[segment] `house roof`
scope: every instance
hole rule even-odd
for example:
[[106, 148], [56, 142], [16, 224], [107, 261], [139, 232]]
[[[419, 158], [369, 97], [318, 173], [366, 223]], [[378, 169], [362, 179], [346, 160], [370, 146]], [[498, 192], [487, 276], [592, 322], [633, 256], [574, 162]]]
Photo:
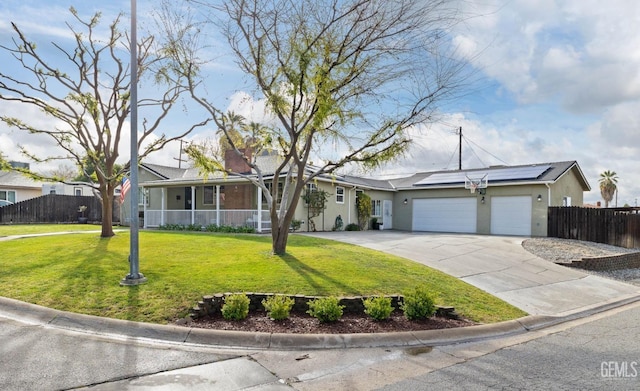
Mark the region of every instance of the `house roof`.
[[41, 189], [45, 182], [36, 181], [18, 172], [14, 171], [0, 171], [0, 188], [23, 189]]
[[[565, 161], [563, 162], [542, 163], [512, 166], [495, 166], [463, 170], [453, 170], [426, 172], [422, 172], [406, 177], [394, 179], [378, 179], [361, 177], [349, 175], [325, 174], [317, 177], [319, 181], [333, 183], [337, 185], [356, 186], [360, 188], [377, 190], [392, 191], [428, 188], [447, 188], [464, 186], [466, 177], [477, 179], [487, 176], [489, 186], [540, 183], [553, 183], [569, 172], [574, 171], [584, 191], [591, 189], [576, 161]], [[145, 185], [151, 187], [159, 187], [169, 185], [181, 186], [203, 184], [203, 179], [197, 169], [180, 169], [155, 165], [145, 164], [143, 165], [157, 173], [161, 179], [154, 181], [146, 181]], [[243, 177], [236, 175], [228, 175], [216, 174], [209, 176], [205, 182], [214, 183], [247, 181]], [[266, 177], [275, 170], [276, 160], [270, 159], [263, 170]]]
[[162, 179], [175, 179], [183, 177], [188, 170], [189, 169], [185, 169], [165, 166], [156, 164], [147, 163], [143, 163], [140, 165], [150, 172], [156, 175]]
[[526, 184], [535, 183], [553, 183], [570, 171], [574, 171], [584, 191], [591, 190], [590, 186], [576, 161], [541, 163], [511, 166], [494, 166], [474, 169], [425, 172], [417, 173], [409, 177], [394, 179], [389, 182], [397, 189], [443, 188], [464, 186], [466, 178], [475, 179], [486, 177], [489, 186]]

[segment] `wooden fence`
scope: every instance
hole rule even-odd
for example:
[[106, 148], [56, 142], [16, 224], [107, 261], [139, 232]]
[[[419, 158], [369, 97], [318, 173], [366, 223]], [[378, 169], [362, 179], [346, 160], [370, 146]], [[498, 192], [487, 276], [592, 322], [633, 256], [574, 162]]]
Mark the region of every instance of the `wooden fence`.
[[640, 248], [640, 219], [639, 208], [594, 208], [572, 207], [548, 207], [548, 236], [553, 237], [595, 242], [613, 245], [626, 248]]
[[[98, 222], [102, 221], [102, 207], [101, 202], [97, 197], [89, 196], [74, 196], [50, 194], [39, 197], [19, 202], [8, 206], [0, 207], [0, 224], [21, 223], [64, 223], [77, 222], [80, 215], [79, 206], [87, 206], [84, 216], [91, 222]], [[119, 222], [119, 203], [114, 201], [113, 222]]]

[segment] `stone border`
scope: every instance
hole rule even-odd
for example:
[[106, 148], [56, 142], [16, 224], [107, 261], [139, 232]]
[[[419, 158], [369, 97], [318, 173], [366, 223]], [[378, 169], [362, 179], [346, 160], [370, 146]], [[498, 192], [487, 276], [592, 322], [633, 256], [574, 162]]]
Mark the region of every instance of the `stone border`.
[[604, 271], [625, 269], [634, 268], [640, 268], [640, 252], [600, 257], [595, 257], [583, 258], [580, 260], [569, 263], [558, 263], [558, 264], [586, 270], [599, 271]]
[[[215, 314], [220, 312], [226, 296], [234, 294], [245, 294], [250, 299], [249, 310], [252, 311], [263, 310], [262, 301], [267, 298], [277, 294], [271, 293], [264, 293], [244, 292], [232, 293], [228, 292], [205, 296], [191, 309], [189, 317], [193, 319]], [[344, 306], [343, 313], [352, 314], [364, 313], [364, 309], [363, 300], [374, 296], [350, 296], [348, 297], [339, 297], [339, 304]], [[290, 295], [284, 295], [294, 299], [294, 304], [291, 312], [304, 313], [309, 309], [308, 302], [323, 296]], [[459, 314], [456, 313], [454, 307], [442, 306], [436, 306], [436, 311], [435, 316], [445, 317], [451, 319], [460, 319]], [[400, 309], [400, 304], [405, 297], [402, 295], [385, 295], [383, 296], [391, 298], [391, 305], [396, 309]]]

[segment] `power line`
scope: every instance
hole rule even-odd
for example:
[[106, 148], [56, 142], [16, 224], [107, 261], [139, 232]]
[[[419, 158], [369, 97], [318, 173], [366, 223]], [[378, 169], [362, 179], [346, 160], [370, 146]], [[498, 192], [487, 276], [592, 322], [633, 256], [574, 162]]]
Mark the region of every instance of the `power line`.
[[480, 145], [476, 143], [472, 140], [467, 137], [465, 137], [465, 140], [473, 144], [479, 148], [483, 151], [506, 165], [508, 165], [508, 163], [498, 157], [480, 146]]

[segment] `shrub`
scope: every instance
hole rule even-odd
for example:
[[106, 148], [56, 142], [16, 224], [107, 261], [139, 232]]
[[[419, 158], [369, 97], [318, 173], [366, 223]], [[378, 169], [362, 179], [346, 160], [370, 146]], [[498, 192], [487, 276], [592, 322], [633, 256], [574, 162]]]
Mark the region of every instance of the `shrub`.
[[269, 317], [274, 320], [283, 320], [288, 318], [290, 314], [291, 309], [294, 303], [293, 299], [287, 296], [283, 295], [273, 295], [262, 301], [262, 304], [267, 312]]
[[339, 300], [335, 297], [327, 297], [325, 298], [318, 298], [308, 302], [309, 309], [306, 313], [316, 318], [322, 323], [334, 322], [342, 316], [344, 306], [339, 305]]
[[352, 223], [350, 224], [349, 224], [345, 227], [345, 231], [360, 231], [360, 228], [358, 224]]
[[436, 310], [436, 307], [432, 298], [425, 288], [417, 287], [414, 290], [405, 295], [401, 307], [404, 312], [405, 317], [410, 320], [426, 319], [434, 314]]
[[391, 297], [372, 297], [367, 299], [363, 300], [363, 304], [365, 308], [364, 312], [375, 320], [379, 321], [388, 319], [393, 311], [394, 309], [391, 303]]
[[302, 220], [292, 219], [290, 226], [291, 230], [295, 232], [295, 231], [299, 230], [302, 224]]
[[225, 297], [225, 302], [222, 307], [221, 311], [224, 318], [228, 320], [241, 320], [246, 318], [248, 314], [249, 310], [250, 299], [244, 294], [233, 294]]

